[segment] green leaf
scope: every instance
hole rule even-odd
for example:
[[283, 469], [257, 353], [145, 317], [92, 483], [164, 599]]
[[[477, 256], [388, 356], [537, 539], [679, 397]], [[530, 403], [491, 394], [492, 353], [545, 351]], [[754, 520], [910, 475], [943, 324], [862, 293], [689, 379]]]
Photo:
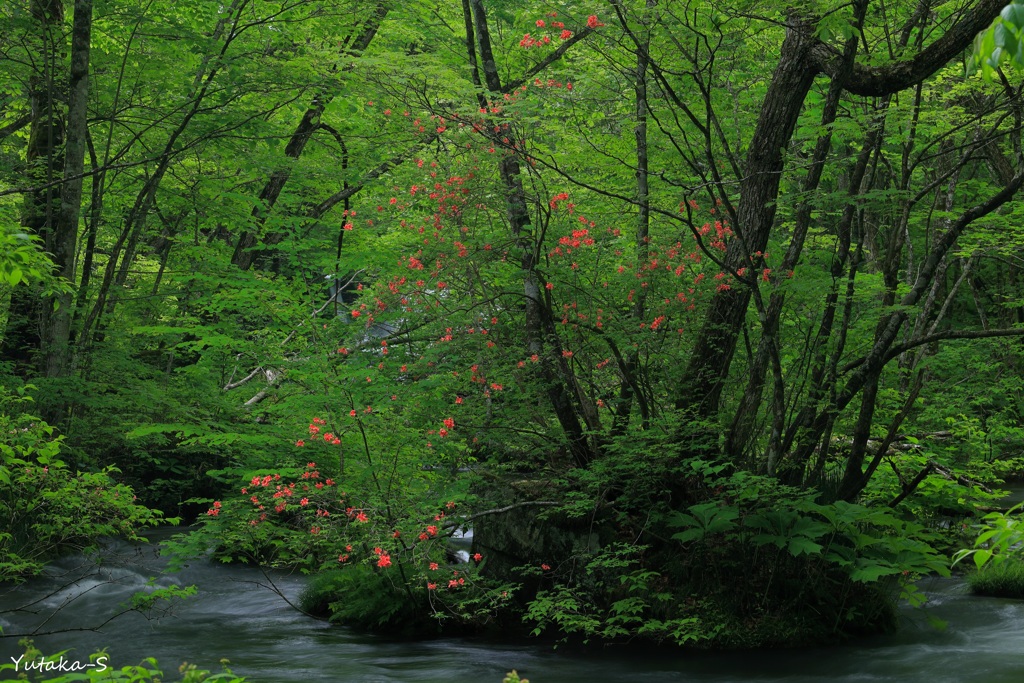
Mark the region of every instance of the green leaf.
[[802, 554], [811, 555], [820, 554], [823, 546], [807, 538], [798, 536], [790, 540], [788, 546], [788, 552], [796, 558]]

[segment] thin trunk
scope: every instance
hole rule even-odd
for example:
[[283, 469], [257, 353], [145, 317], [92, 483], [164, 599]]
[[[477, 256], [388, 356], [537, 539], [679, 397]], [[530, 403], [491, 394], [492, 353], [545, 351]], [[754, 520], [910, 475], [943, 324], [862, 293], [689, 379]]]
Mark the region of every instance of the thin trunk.
[[[740, 202], [734, 227], [736, 236], [728, 246], [724, 263], [727, 270], [734, 273], [740, 268], [749, 266], [751, 255], [766, 248], [774, 220], [780, 180], [784, 167], [782, 153], [790, 140], [806, 96], [817, 72], [836, 77], [846, 65], [844, 58], [814, 37], [814, 23], [790, 13], [779, 60], [761, 107], [740, 185]], [[677, 408], [705, 418], [715, 416], [751, 296], [748, 288], [734, 288], [717, 292], [711, 300], [690, 360], [680, 380], [675, 402]], [[1002, 0], [980, 0], [965, 10], [951, 27], [909, 59], [902, 59], [882, 68], [856, 64], [845, 86], [846, 91], [855, 95], [886, 96], [917, 85], [964, 50], [978, 32], [988, 26], [1006, 3]], [[856, 382], [861, 387], [866, 376], [858, 374]]]
[[[735, 415], [726, 445], [726, 452], [737, 457], [744, 452], [750, 440], [761, 402], [769, 361], [777, 361], [779, 327], [785, 299], [780, 280], [776, 275], [770, 299], [762, 320], [762, 333], [757, 352], [751, 363], [747, 388]], [[821, 116], [821, 127], [828, 132], [818, 138], [810, 166], [802, 188], [804, 195], [809, 197], [819, 186], [832, 141], [832, 125], [836, 119], [843, 88], [853, 69], [858, 39], [855, 35], [846, 42], [844, 57], [845, 67], [832, 79]], [[791, 271], [798, 265], [808, 230], [812, 221], [812, 203], [809, 199], [801, 203], [796, 212], [795, 225], [789, 247], [778, 270], [784, 273]], [[774, 473], [773, 463], [780, 457], [782, 426], [778, 418], [784, 416], [783, 408], [785, 397], [781, 387], [777, 387], [773, 400], [776, 405], [773, 434], [768, 447], [769, 457], [768, 471]], [[850, 194], [856, 197], [868, 163], [877, 131], [873, 130], [868, 136], [864, 148], [858, 158], [852, 174]], [[863, 22], [866, 3], [861, 2], [857, 5], [855, 20], [858, 26]], [[763, 266], [763, 261], [752, 263], [752, 287], [757, 287], [757, 271]], [[773, 349], [776, 357], [772, 358]]]
[[[44, 188], [26, 194], [22, 208], [21, 225], [42, 239], [46, 251], [51, 251], [53, 226], [59, 205], [59, 188], [55, 180], [62, 164], [60, 154], [65, 134], [62, 114], [59, 110], [63, 85], [59, 76], [63, 37], [64, 9], [62, 0], [32, 0], [28, 7], [36, 29], [32, 47], [40, 52], [42, 69], [29, 77], [28, 90], [31, 119], [25, 162], [27, 180]], [[17, 288], [12, 291], [5, 333], [0, 350], [0, 358], [13, 361], [26, 374], [32, 369], [45, 370], [43, 359], [37, 355], [43, 343], [42, 302], [37, 293], [27, 288]]]
[[[76, 250], [82, 196], [87, 127], [88, 83], [93, 0], [75, 0], [72, 35], [68, 109], [64, 167], [64, 181], [61, 187], [60, 206], [52, 232], [50, 249], [58, 274], [74, 283]], [[72, 311], [72, 293], [68, 291], [43, 302], [43, 334], [44, 372], [47, 377], [61, 377], [67, 375], [69, 368], [69, 342]]]
[[930, 287], [943, 260], [965, 229], [974, 221], [995, 211], [1012, 198], [1024, 183], [1024, 170], [1020, 170], [1009, 184], [987, 200], [964, 211], [935, 242], [930, 252], [922, 263], [913, 287], [900, 300], [896, 310], [886, 314], [879, 322], [873, 346], [849, 377], [842, 389], [837, 391], [835, 396], [807, 425], [802, 444], [813, 444], [820, 438], [833, 416], [845, 409], [856, 396], [872, 383], [890, 358], [889, 351], [909, 318], [908, 310], [918, 303]]
[[[526, 332], [528, 351], [540, 357], [542, 377], [547, 387], [548, 398], [568, 442], [570, 452], [576, 466], [585, 467], [594, 456], [564, 379], [571, 372], [561, 354], [560, 344], [553, 330], [553, 324], [545, 324], [551, 318], [536, 266], [537, 247], [530, 227], [531, 221], [527, 207], [518, 159], [512, 154], [500, 161], [499, 171], [506, 195], [507, 214], [513, 237], [520, 255], [526, 311]], [[492, 97], [498, 98], [503, 92], [491, 45], [489, 30], [482, 0], [469, 0], [485, 84]]]
[[[174, 158], [177, 142], [198, 112], [236, 35], [232, 27], [227, 34], [218, 53], [205, 59], [197, 74], [191, 95], [192, 105], [168, 137], [153, 173], [137, 194], [134, 204], [125, 217], [122, 230], [110, 251], [108, 261], [95, 303], [84, 320], [80, 334], [80, 343], [87, 343], [90, 332], [97, 328], [102, 313], [112, 311], [117, 298], [112, 293], [112, 286], [119, 287], [124, 284], [135, 255], [135, 249], [140, 239], [161, 182]], [[230, 23], [237, 25], [247, 0], [235, 0], [229, 10], [218, 23], [213, 38], [220, 39]]]
[[[776, 201], [784, 165], [783, 152], [790, 140], [815, 74], [810, 61], [811, 51], [816, 42], [811, 25], [797, 18], [790, 17], [779, 61], [761, 108], [744, 169], [746, 174], [740, 184], [740, 201], [737, 214], [736, 237], [729, 243], [725, 258], [725, 267], [734, 272], [749, 265], [752, 254], [765, 251], [776, 213]], [[675, 406], [699, 416], [710, 417], [716, 414], [721, 393], [727, 379], [738, 336], [751, 296], [750, 289], [738, 287], [717, 292], [711, 301], [689, 362], [679, 383]]]
[[[649, 240], [650, 218], [648, 138], [647, 127], [647, 82], [649, 63], [649, 32], [645, 31], [643, 48], [637, 51], [637, 64], [635, 78], [635, 109], [636, 123], [634, 129], [637, 161], [636, 174], [636, 204], [638, 211], [636, 233], [636, 261], [638, 272], [649, 260]], [[627, 428], [634, 398], [639, 404], [643, 428], [648, 429], [650, 420], [649, 406], [637, 383], [638, 351], [634, 349], [627, 352], [620, 369], [622, 375], [611, 435], [615, 436], [623, 434]], [[629, 315], [636, 321], [642, 320], [646, 311], [647, 288], [639, 288]], [[653, 10], [653, 0], [647, 0], [647, 12]]]

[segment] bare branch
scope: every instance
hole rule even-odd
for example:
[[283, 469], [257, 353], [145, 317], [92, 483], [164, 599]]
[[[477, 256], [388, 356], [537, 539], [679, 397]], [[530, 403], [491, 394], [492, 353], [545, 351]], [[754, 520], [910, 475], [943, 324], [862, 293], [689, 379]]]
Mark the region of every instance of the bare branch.
[[231, 382], [224, 386], [223, 391], [229, 391], [243, 385], [252, 379], [264, 369], [261, 367], [257, 367], [244, 378], [236, 382]]
[[530, 506], [556, 506], [562, 504], [557, 501], [524, 501], [515, 503], [499, 508], [492, 509], [479, 512], [461, 519], [459, 522], [452, 522], [444, 525], [444, 528], [455, 528], [480, 517], [506, 513], [514, 509]]

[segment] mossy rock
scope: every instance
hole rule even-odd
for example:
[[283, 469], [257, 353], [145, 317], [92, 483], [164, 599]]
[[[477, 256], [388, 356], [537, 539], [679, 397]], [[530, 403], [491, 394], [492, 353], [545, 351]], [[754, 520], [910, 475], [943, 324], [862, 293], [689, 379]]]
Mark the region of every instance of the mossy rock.
[[1007, 559], [999, 563], [990, 563], [977, 571], [967, 575], [966, 580], [973, 593], [984, 596], [1018, 599], [1024, 599], [1024, 561], [1017, 559]]
[[332, 622], [343, 624], [365, 632], [380, 633], [402, 637], [425, 637], [437, 635], [440, 629], [439, 620], [432, 618], [426, 604], [413, 598], [398, 586], [385, 574], [363, 566], [354, 566], [323, 572], [315, 576], [300, 595], [299, 606], [303, 611], [316, 616], [326, 617]]

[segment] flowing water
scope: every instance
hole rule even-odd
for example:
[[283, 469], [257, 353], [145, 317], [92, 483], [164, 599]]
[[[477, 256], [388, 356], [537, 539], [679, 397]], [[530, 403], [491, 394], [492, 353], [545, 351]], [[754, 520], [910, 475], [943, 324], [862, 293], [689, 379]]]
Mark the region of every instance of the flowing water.
[[[637, 651], [612, 648], [584, 653], [559, 651], [545, 645], [504, 644], [457, 638], [407, 643], [370, 636], [305, 617], [285, 602], [297, 599], [305, 580], [302, 576], [264, 575], [259, 569], [200, 562], [177, 574], [163, 575], [156, 545], [133, 546], [114, 542], [105, 549], [98, 564], [71, 557], [53, 566], [47, 577], [15, 588], [0, 589], [0, 624], [6, 634], [94, 628], [119, 610], [119, 606], [154, 577], [157, 586], [197, 584], [200, 594], [175, 606], [172, 613], [152, 621], [130, 612], [95, 630], [80, 630], [35, 637], [36, 645], [48, 653], [71, 649], [68, 658], [85, 660], [89, 653], [105, 647], [113, 667], [139, 663], [144, 657], [156, 657], [165, 671], [172, 672], [183, 660], [217, 671], [220, 658], [228, 658], [234, 671], [257, 683], [327, 682], [378, 683], [390, 682], [499, 683], [506, 672], [514, 668], [535, 683], [618, 681], [653, 683], [811, 682], [852, 683], [887, 681], [906, 683], [1022, 683], [1024, 672], [1024, 603], [970, 596], [960, 581], [935, 579], [921, 584], [931, 597], [927, 610], [905, 610], [903, 628], [897, 635], [870, 638], [846, 646], [785, 651], [682, 654], [668, 649]], [[0, 638], [0, 663], [22, 654], [15, 638]], [[929, 622], [938, 619], [949, 623], [939, 631]]]

